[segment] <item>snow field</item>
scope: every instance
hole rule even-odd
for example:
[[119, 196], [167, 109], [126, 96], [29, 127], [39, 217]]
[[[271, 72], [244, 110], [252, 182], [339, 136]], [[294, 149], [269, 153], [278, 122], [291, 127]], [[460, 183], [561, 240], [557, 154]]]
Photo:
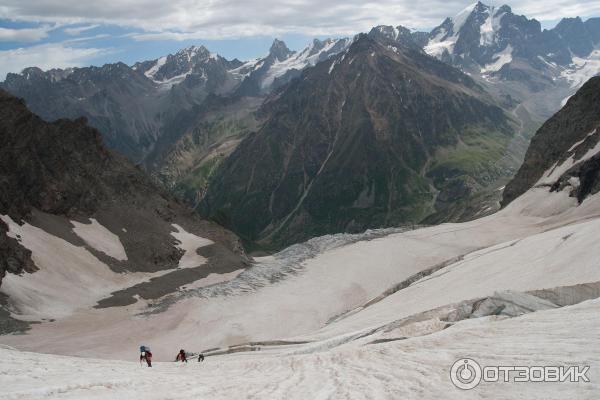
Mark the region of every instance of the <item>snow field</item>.
[[118, 236], [114, 234], [99, 223], [94, 218], [90, 218], [91, 224], [80, 223], [76, 221], [71, 221], [74, 227], [73, 231], [91, 247], [117, 260], [124, 261], [128, 259], [124, 248]]
[[[207, 358], [204, 363], [156, 363], [153, 369], [143, 368], [136, 362], [110, 361], [57, 356], [0, 349], [0, 385], [3, 389], [0, 399], [128, 399], [140, 397], [146, 399], [305, 399], [388, 399], [409, 398], [432, 399], [476, 399], [483, 398], [506, 399], [522, 398], [547, 400], [568, 398], [593, 399], [600, 389], [600, 351], [598, 347], [590, 347], [588, 343], [600, 340], [599, 300], [594, 300], [565, 308], [538, 312], [510, 319], [498, 320], [487, 318], [464, 321], [448, 329], [426, 336], [373, 345], [351, 345], [331, 351], [298, 355], [254, 352]], [[482, 383], [472, 391], [462, 391], [451, 385], [448, 371], [454, 361], [464, 357], [472, 357], [482, 365], [590, 365], [589, 383]]]

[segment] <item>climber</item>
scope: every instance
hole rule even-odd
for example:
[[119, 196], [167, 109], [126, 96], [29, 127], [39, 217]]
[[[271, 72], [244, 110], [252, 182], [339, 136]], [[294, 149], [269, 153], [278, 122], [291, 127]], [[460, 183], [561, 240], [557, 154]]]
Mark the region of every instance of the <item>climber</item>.
[[140, 346], [140, 363], [141, 365], [142, 361], [146, 361], [148, 367], [152, 367], [151, 361], [152, 357], [152, 354], [149, 347], [145, 346], [141, 345], [143, 346]]
[[187, 359], [185, 351], [182, 348], [177, 355], [176, 357], [176, 361], [186, 362], [186, 363], [188, 362]]

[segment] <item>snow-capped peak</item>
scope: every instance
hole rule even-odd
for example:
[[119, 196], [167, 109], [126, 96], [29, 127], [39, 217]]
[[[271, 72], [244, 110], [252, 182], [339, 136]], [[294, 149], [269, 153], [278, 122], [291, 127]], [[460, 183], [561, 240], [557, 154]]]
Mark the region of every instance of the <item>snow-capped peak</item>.
[[[502, 27], [504, 17], [512, 13], [510, 7], [504, 5], [500, 7], [489, 6], [480, 2], [469, 5], [453, 18], [448, 18], [439, 26], [432, 31], [428, 42], [424, 49], [428, 54], [440, 58], [446, 56], [463, 56], [475, 47], [481, 47], [492, 48], [498, 44], [498, 33]], [[503, 43], [501, 48], [493, 48], [492, 52], [503, 51], [507, 43]]]
[[425, 47], [424, 50], [429, 54], [436, 57], [441, 57], [445, 52], [451, 54], [459, 37], [460, 32], [467, 20], [481, 3], [477, 2], [470, 5], [465, 8], [454, 17], [448, 18], [439, 26], [431, 32], [431, 38]]
[[351, 40], [347, 38], [339, 39], [328, 39], [323, 40], [315, 39], [306, 47], [298, 51], [291, 51], [282, 40], [275, 39], [268, 53], [265, 57], [249, 61], [230, 71], [239, 79], [247, 80], [245, 87], [250, 87], [248, 94], [266, 93], [272, 89], [276, 80], [278, 85], [286, 83], [306, 67], [312, 66], [344, 50], [351, 44]]
[[480, 26], [480, 45], [485, 46], [491, 45], [495, 43], [496, 35], [501, 26], [501, 22], [503, 17], [510, 11], [509, 7], [507, 12], [507, 8], [504, 6], [497, 9], [493, 6], [488, 8], [485, 21]]
[[293, 52], [285, 59], [277, 61], [271, 65], [261, 84], [262, 89], [271, 85], [275, 79], [282, 76], [291, 70], [295, 70], [299, 71], [309, 66], [313, 66], [319, 62], [328, 59], [329, 57], [342, 51], [350, 44], [350, 40], [346, 38], [342, 39], [327, 39], [323, 41], [316, 39], [309, 45], [303, 49], [297, 52]]
[[391, 26], [390, 26], [381, 25], [374, 28], [375, 29], [382, 35], [383, 35], [393, 40], [397, 40], [400, 34], [400, 32], [398, 28]]
[[167, 84], [170, 86], [183, 80], [187, 76], [196, 70], [204, 77], [203, 65], [207, 63], [223, 60], [219, 55], [210, 52], [206, 47], [202, 46], [193, 45], [182, 49], [173, 54], [161, 57], [155, 60], [137, 64], [132, 68], [138, 71], [143, 72], [145, 76], [160, 84]]

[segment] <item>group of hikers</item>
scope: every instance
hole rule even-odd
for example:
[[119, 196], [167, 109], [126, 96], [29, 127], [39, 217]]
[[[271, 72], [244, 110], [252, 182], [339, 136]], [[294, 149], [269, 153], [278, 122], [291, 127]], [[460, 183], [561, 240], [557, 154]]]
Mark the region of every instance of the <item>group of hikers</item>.
[[[148, 367], [152, 367], [152, 354], [149, 347], [142, 345], [140, 348], [140, 365], [144, 361], [146, 362]], [[181, 349], [177, 355], [175, 361], [178, 362], [188, 362], [187, 355], [185, 350]], [[197, 361], [200, 362], [204, 361], [204, 355], [199, 353]]]

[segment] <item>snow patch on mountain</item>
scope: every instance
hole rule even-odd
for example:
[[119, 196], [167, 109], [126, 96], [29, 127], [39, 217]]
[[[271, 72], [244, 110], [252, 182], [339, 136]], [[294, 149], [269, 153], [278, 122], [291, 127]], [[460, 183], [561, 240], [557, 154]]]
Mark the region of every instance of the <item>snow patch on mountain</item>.
[[161, 67], [165, 64], [167, 60], [167, 56], [163, 56], [158, 59], [157, 60], [153, 66], [144, 73], [144, 75], [151, 79], [153, 79], [155, 74], [156, 74]]
[[[536, 186], [545, 185], [551, 185], [557, 181], [561, 176], [571, 168], [597, 155], [600, 151], [600, 141], [599, 139], [595, 146], [589, 149], [583, 156], [576, 158], [576, 154], [572, 154], [569, 158], [561, 163], [557, 162], [547, 171], [543, 175], [536, 184]], [[573, 145], [573, 146], [569, 152], [574, 152], [577, 148], [580, 145], [589, 137], [598, 133], [597, 129], [590, 133], [581, 141]]]
[[124, 248], [118, 236], [113, 233], [103, 226], [96, 220], [94, 218], [90, 218], [91, 223], [87, 224], [75, 221], [71, 221], [74, 227], [73, 231], [91, 247], [119, 261], [124, 261], [128, 259]]
[[569, 153], [575, 150], [580, 145], [585, 141], [591, 136], [595, 135], [598, 129], [594, 129], [594, 130], [588, 133], [584, 138], [579, 141], [578, 141], [571, 146], [567, 152]]
[[567, 80], [570, 84], [572, 88], [578, 88], [581, 86], [591, 78], [599, 74], [600, 74], [600, 50], [594, 50], [587, 58], [583, 58], [572, 56], [573, 64], [561, 72], [561, 77]]
[[178, 248], [184, 251], [184, 255], [180, 258], [178, 268], [193, 268], [202, 265], [207, 261], [204, 257], [197, 253], [197, 249], [203, 247], [213, 244], [215, 243], [208, 239], [199, 237], [186, 231], [180, 226], [176, 224], [171, 224], [178, 232], [171, 232], [172, 236], [179, 241]]
[[491, 45], [495, 43], [495, 39], [496, 33], [499, 29], [501, 25], [500, 24], [502, 19], [506, 13], [505, 12], [495, 11], [495, 7], [491, 6], [488, 10], [488, 16], [484, 23], [480, 27], [480, 46], [487, 46]]
[[[8, 296], [18, 319], [33, 320], [63, 318], [73, 313], [76, 309], [93, 307], [98, 300], [131, 283], [128, 278], [139, 278], [138, 274], [127, 275], [115, 273], [83, 247], [76, 246], [27, 223], [20, 225], [7, 216], [0, 217], [9, 227], [8, 236], [18, 239], [21, 244], [32, 252], [32, 258], [39, 271], [21, 276], [9, 274], [4, 278], [0, 291]], [[89, 240], [94, 238], [107, 239], [103, 234], [98, 235], [98, 230], [92, 230], [88, 228], [83, 235]], [[94, 244], [95, 247], [105, 247], [100, 244]]]
[[478, 3], [473, 3], [464, 9], [454, 17], [445, 21], [439, 29], [439, 32], [434, 37], [430, 39], [428, 43], [424, 48], [425, 52], [434, 57], [441, 57], [446, 51], [451, 54], [459, 37], [460, 31], [475, 8]]
[[451, 36], [443, 40], [439, 39], [444, 36], [446, 32], [440, 32], [437, 36], [430, 40], [430, 42], [424, 47], [424, 51], [428, 54], [435, 57], [439, 58], [445, 53], [452, 53], [455, 44], [458, 37], [456, 36]]
[[156, 81], [155, 79], [155, 83], [159, 84], [160, 89], [163, 90], [167, 90], [176, 85], [184, 81], [192, 72], [191, 70], [188, 71], [183, 73], [161, 81]]
[[[65, 318], [74, 314], [78, 310], [86, 310], [95, 306], [98, 301], [107, 297], [113, 293], [167, 274], [174, 270], [168, 269], [152, 273], [136, 272], [116, 273], [84, 247], [74, 245], [39, 228], [26, 223], [19, 225], [8, 216], [0, 216], [9, 228], [8, 236], [19, 241], [21, 245], [32, 252], [32, 259], [39, 270], [33, 273], [27, 273], [20, 275], [9, 274], [3, 279], [0, 293], [8, 296], [10, 308], [15, 319], [34, 321]], [[84, 240], [88, 245], [117, 259], [126, 256], [118, 237], [96, 222], [89, 224], [82, 224], [71, 221], [75, 224], [74, 232]], [[205, 262], [204, 258], [196, 253], [197, 248], [211, 244], [213, 242], [188, 233], [180, 227], [176, 227], [178, 231], [171, 234], [181, 243], [177, 246], [186, 252], [180, 262], [180, 268], [189, 268], [201, 265]]]
[[[283, 76], [287, 71], [294, 70], [300, 71], [307, 67], [316, 65], [317, 63], [326, 59], [342, 51], [350, 45], [350, 39], [328, 39], [323, 42], [323, 47], [316, 47], [314, 42], [300, 51], [291, 55], [286, 59], [280, 61], [278, 60], [271, 65], [261, 84], [262, 88], [266, 88], [272, 84], [276, 78]], [[331, 52], [337, 46], [339, 51]]]
[[239, 79], [242, 79], [248, 76], [252, 72], [257, 69], [261, 68], [265, 60], [261, 58], [255, 58], [257, 59], [250, 60], [246, 62], [240, 66], [229, 71], [231, 73]]
[[504, 65], [510, 63], [512, 60], [512, 56], [513, 48], [509, 43], [506, 48], [499, 52], [494, 55], [493, 58], [494, 62], [485, 66], [481, 70], [481, 74], [486, 74], [499, 71]]

